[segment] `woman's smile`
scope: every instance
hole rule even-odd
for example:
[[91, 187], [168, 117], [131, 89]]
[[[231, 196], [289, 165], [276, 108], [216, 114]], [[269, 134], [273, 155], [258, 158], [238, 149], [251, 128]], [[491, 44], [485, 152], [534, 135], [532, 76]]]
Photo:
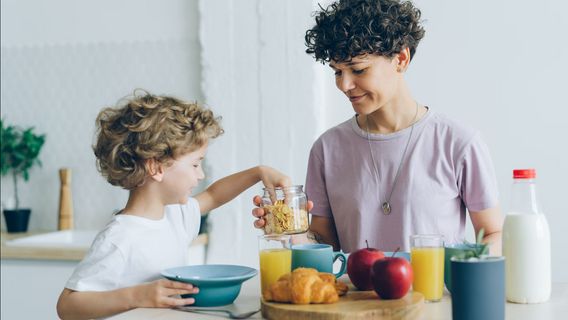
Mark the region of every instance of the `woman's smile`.
[[350, 101], [350, 102], [354, 103], [358, 102], [363, 99], [366, 95], [367, 94], [364, 94], [360, 95], [350, 95], [348, 96]]

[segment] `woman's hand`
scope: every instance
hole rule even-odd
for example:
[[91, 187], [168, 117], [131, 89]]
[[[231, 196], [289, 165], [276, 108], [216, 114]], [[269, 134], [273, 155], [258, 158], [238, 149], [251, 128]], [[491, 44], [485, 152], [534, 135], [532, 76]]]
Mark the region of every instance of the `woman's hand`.
[[200, 291], [199, 289], [191, 284], [164, 279], [161, 279], [134, 287], [134, 295], [133, 295], [135, 307], [151, 307], [164, 308], [187, 305], [195, 302], [194, 298], [185, 298], [176, 297], [177, 295], [188, 294], [194, 294]]
[[[254, 227], [260, 229], [264, 228], [266, 222], [264, 218], [265, 213], [264, 211], [260, 206], [262, 201], [261, 197], [257, 195], [253, 199], [253, 204], [257, 207], [252, 210], [252, 215], [258, 219], [254, 221]], [[313, 202], [312, 201], [308, 201], [307, 206], [308, 212], [312, 210], [313, 206]]]

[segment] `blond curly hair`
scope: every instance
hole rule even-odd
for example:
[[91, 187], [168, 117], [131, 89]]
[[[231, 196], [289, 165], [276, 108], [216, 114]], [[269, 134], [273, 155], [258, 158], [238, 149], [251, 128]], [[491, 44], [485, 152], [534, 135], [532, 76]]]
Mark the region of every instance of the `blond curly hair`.
[[93, 150], [97, 160], [97, 168], [110, 184], [132, 190], [143, 184], [148, 174], [146, 164], [148, 159], [153, 159], [160, 164], [167, 166], [171, 164], [172, 160], [182, 155], [196, 150], [203, 146], [210, 139], [215, 138], [222, 134], [223, 130], [220, 125], [220, 117], [215, 117], [212, 111], [204, 108], [196, 103], [189, 103], [170, 96], [157, 96], [144, 91], [137, 91], [121, 106], [104, 108], [98, 115], [96, 121], [96, 140]]

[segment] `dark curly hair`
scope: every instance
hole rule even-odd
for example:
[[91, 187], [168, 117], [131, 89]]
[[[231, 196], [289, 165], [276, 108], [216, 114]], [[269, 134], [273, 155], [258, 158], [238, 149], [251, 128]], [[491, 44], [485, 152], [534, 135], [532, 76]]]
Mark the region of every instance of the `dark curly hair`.
[[120, 106], [104, 108], [97, 117], [96, 122], [97, 129], [96, 140], [93, 150], [97, 159], [97, 168], [110, 184], [130, 190], [142, 185], [147, 175], [146, 160], [153, 159], [159, 163], [168, 166], [172, 160], [186, 153], [197, 150], [209, 140], [218, 136], [224, 132], [219, 123], [221, 117], [215, 117], [212, 111], [204, 108], [196, 103], [189, 103], [173, 97], [153, 95], [142, 90], [138, 90]]
[[409, 47], [411, 60], [414, 55], [418, 44], [423, 37], [425, 32], [420, 23], [421, 12], [409, 1], [401, 2], [397, 0], [339, 0], [326, 8], [320, 7], [321, 11], [315, 13], [316, 26], [306, 32], [305, 41], [307, 48], [306, 52], [313, 55], [317, 61], [324, 63], [332, 61], [343, 62], [351, 61], [353, 57], [365, 54], [375, 54], [391, 58], [405, 48]]

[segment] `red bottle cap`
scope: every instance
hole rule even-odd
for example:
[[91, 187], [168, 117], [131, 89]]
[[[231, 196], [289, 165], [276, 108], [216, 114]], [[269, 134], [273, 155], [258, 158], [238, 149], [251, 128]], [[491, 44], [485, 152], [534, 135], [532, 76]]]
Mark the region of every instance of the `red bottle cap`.
[[536, 170], [534, 169], [517, 169], [513, 170], [513, 178], [516, 179], [532, 179], [536, 178]]

